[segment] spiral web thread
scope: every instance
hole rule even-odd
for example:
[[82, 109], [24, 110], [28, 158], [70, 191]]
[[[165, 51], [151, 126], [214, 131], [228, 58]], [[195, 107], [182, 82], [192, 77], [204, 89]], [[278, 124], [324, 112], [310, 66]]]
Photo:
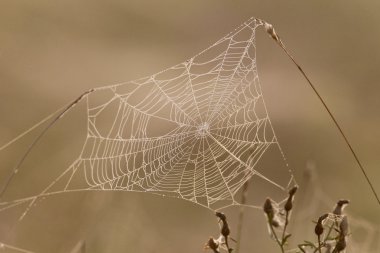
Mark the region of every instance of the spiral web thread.
[[214, 210], [239, 204], [234, 196], [248, 179], [259, 179], [267, 185], [285, 193], [288, 188], [295, 183], [291, 170], [287, 168], [285, 173], [287, 178], [280, 183], [267, 177], [264, 172], [259, 172], [256, 165], [267, 149], [273, 145], [282, 153], [268, 115], [259, 82], [256, 60], [255, 29], [264, 24], [259, 20], [252, 18], [232, 32], [189, 60], [146, 78], [115, 85], [101, 87], [86, 95], [88, 119], [87, 137], [80, 156], [40, 194], [0, 204], [0, 211], [22, 204], [28, 204], [24, 216], [36, 201], [44, 197], [65, 192], [92, 190], [127, 191], [147, 192], [184, 199]]
[[[274, 188], [284, 192], [295, 182], [290, 169], [286, 180], [280, 183], [270, 179], [258, 171], [256, 166], [266, 150], [274, 145], [282, 152], [268, 116], [259, 82], [256, 63], [255, 28], [264, 25], [262, 21], [252, 18], [232, 32], [189, 60], [151, 76], [134, 81], [96, 88], [86, 97], [87, 101], [88, 122], [87, 137], [80, 156], [60, 175], [39, 194], [26, 198], [0, 203], [0, 212], [24, 204], [28, 205], [23, 217], [35, 203], [45, 197], [61, 193], [91, 190], [104, 191], [131, 191], [146, 192], [188, 200], [213, 210], [239, 204], [235, 199], [235, 195], [243, 184], [250, 179], [261, 179]], [[380, 231], [361, 219], [355, 219], [350, 215], [351, 230], [364, 229], [368, 234], [365, 246], [367, 252]], [[0, 250], [10, 250], [16, 252], [31, 253], [31, 251], [0, 242]], [[331, 207], [333, 202], [327, 199], [327, 194], [320, 193], [314, 197]], [[0, 148], [2, 150], [47, 120], [45, 119], [15, 139]], [[351, 241], [347, 252], [359, 252], [357, 245]]]

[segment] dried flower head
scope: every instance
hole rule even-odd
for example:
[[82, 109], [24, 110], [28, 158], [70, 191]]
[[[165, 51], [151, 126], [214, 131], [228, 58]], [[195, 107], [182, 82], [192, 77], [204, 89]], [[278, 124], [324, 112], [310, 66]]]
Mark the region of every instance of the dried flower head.
[[346, 244], [346, 240], [345, 236], [339, 236], [339, 237], [333, 252], [339, 252], [343, 251], [346, 247], [347, 246]]
[[268, 217], [268, 219], [272, 220], [274, 216], [274, 209], [272, 204], [272, 200], [269, 198], [267, 198], [264, 204], [263, 208], [264, 212]]
[[[341, 222], [340, 220], [339, 229], [339, 233], [337, 241], [333, 252], [340, 252], [344, 250], [345, 250], [346, 246], [347, 246], [346, 237], [348, 234], [348, 221], [347, 216], [343, 216]], [[348, 201], [344, 200], [338, 202], [337, 207], [340, 203], [340, 206], [344, 206], [344, 205], [348, 204]]]
[[229, 224], [228, 226], [227, 218], [225, 214], [220, 212], [215, 212], [216, 216], [221, 220], [219, 221], [222, 221], [221, 233], [224, 237], [228, 237], [230, 233]]
[[291, 198], [290, 195], [286, 202], [284, 207], [285, 211], [289, 212], [290, 211], [292, 210], [293, 206], [293, 198]]
[[328, 216], [328, 214], [323, 214], [325, 215], [320, 216], [315, 227], [315, 234], [318, 236], [322, 235], [324, 231], [324, 227], [323, 224], [325, 220]]
[[294, 196], [298, 189], [298, 186], [294, 186], [293, 188], [289, 190], [289, 196]]
[[216, 212], [215, 214], [221, 221], [225, 221], [227, 219], [225, 214], [220, 212]]
[[219, 243], [212, 237], [211, 236], [205, 245], [204, 248], [205, 250], [210, 249], [215, 253], [219, 253]]
[[338, 201], [333, 211], [333, 214], [338, 215], [342, 215], [344, 208], [351, 202], [348, 200], [342, 199]]
[[295, 186], [289, 191], [289, 195], [286, 203], [284, 207], [285, 211], [289, 212], [290, 211], [292, 210], [293, 206], [294, 196], [297, 191], [298, 187], [299, 186]]
[[274, 29], [273, 25], [266, 22], [264, 22], [264, 26], [267, 33], [277, 42], [281, 41], [280, 40]]

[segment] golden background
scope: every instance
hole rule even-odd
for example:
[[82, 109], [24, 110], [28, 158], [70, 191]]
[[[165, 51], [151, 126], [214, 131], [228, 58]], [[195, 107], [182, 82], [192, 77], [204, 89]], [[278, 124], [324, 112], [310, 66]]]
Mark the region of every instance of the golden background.
[[[188, 59], [213, 43], [252, 16], [266, 20], [273, 24], [286, 45], [315, 84], [351, 141], [377, 191], [380, 192], [380, 133], [379, 126], [380, 90], [379, 81], [380, 37], [380, 1], [270, 1], [226, 1], [222, 0], [166, 1], [13, 1], [2, 0], [0, 6], [0, 144], [5, 143], [88, 89], [147, 76]], [[87, 252], [200, 252], [209, 235], [218, 235], [218, 228], [213, 213], [190, 202], [138, 193], [123, 192], [111, 193], [93, 192], [54, 196], [39, 203], [24, 220], [12, 226], [22, 210], [17, 208], [0, 214], [0, 241], [38, 252], [70, 252], [80, 240], [85, 240]], [[359, 225], [368, 226], [353, 233], [364, 244], [370, 229], [379, 229], [379, 207], [348, 149], [328, 115], [301, 75], [277, 45], [260, 29], [257, 33], [258, 66], [260, 79], [269, 114], [280, 143], [301, 187], [298, 206], [292, 226], [296, 240], [313, 239], [313, 219], [331, 208], [330, 201], [342, 198], [350, 198], [349, 214]], [[4, 197], [7, 200], [38, 193], [78, 156], [85, 137], [85, 103], [81, 103], [51, 130], [26, 160]], [[275, 252], [276, 245], [269, 238], [262, 213], [257, 210], [246, 209], [246, 214], [241, 252]], [[38, 132], [39, 129], [0, 153], [1, 164], [0, 179], [6, 177]], [[233, 230], [236, 226], [238, 208], [226, 209]], [[314, 184], [304, 176], [307, 164], [315, 164]], [[316, 189], [323, 189], [324, 195], [316, 193]], [[318, 202], [318, 196], [328, 203]], [[380, 236], [378, 232], [374, 235], [378, 242]], [[312, 213], [305, 212], [312, 205]], [[380, 249], [373, 243], [372, 250]]]

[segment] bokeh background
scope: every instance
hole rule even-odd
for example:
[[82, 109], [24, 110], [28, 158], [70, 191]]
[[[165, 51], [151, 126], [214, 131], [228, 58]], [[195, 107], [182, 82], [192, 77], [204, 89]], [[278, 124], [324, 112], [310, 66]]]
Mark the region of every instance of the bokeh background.
[[[380, 127], [379, 70], [380, 46], [380, 2], [373, 0], [300, 1], [249, 0], [241, 1], [212, 0], [176, 1], [125, 1], [119, 0], [97, 1], [14, 1], [2, 0], [0, 6], [0, 145], [7, 142], [87, 89], [135, 79], [152, 74], [183, 61], [207, 47], [252, 16], [264, 19], [273, 24], [287, 46], [315, 84], [345, 131], [376, 188], [380, 193]], [[259, 74], [270, 117], [281, 145], [301, 187], [293, 222], [294, 242], [312, 238], [313, 219], [332, 208], [332, 201], [347, 197], [352, 203], [347, 209], [355, 227], [352, 237], [360, 244], [358, 252], [378, 252], [380, 209], [348, 149], [328, 115], [296, 68], [273, 41], [260, 29], [257, 34]], [[190, 202], [138, 193], [107, 193], [97, 192], [60, 195], [49, 198], [38, 204], [23, 221], [14, 224], [22, 209], [16, 209], [0, 213], [0, 241], [38, 252], [74, 252], [74, 248], [83, 241], [88, 252], [202, 252], [204, 243], [210, 235], [217, 236], [218, 227], [213, 213]], [[86, 134], [85, 104], [81, 103], [50, 131], [28, 158], [4, 197], [8, 200], [39, 192], [78, 156]], [[263, 215], [260, 211], [246, 209], [241, 252], [275, 252], [276, 245], [268, 237]], [[0, 153], [0, 177], [3, 181], [40, 129], [38, 129]], [[232, 228], [236, 227], [239, 208], [226, 209]], [[6, 253], [15, 251], [3, 249]]]

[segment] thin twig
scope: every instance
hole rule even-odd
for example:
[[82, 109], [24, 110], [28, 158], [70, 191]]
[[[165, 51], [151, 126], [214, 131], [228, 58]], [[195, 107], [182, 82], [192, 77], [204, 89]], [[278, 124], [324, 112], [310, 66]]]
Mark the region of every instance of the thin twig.
[[284, 248], [277, 235], [274, 229], [272, 224], [272, 220], [270, 219], [268, 219], [268, 224], [273, 235], [275, 239], [275, 241], [276, 241], [280, 248], [282, 253], [285, 253]]
[[318, 237], [318, 249], [319, 253], [322, 253], [321, 249], [322, 243], [321, 245], [320, 235], [316, 236]]
[[331, 225], [329, 228], [328, 232], [325, 237], [323, 243], [324, 244], [325, 244], [327, 240], [328, 240], [333, 230], [333, 229], [336, 225], [336, 219]]
[[272, 25], [264, 21], [262, 21], [268, 34], [270, 35], [283, 50], [286, 54], [292, 61], [297, 67], [317, 96], [333, 121], [350, 150], [356, 161], [360, 169], [372, 191], [372, 192], [380, 206], [380, 199], [376, 192], [374, 187], [367, 174], [359, 159], [345, 134], [334, 116], [327, 105], [324, 100], [319, 93], [306, 74], [301, 67], [295, 60], [294, 58], [285, 47], [279, 36], [277, 35]]
[[285, 241], [284, 241], [286, 234], [286, 230], [289, 223], [289, 211], [286, 211], [286, 217], [284, 227], [282, 233], [282, 245], [284, 245]]
[[43, 130], [34, 140], [27, 149], [26, 151], [13, 169], [11, 173], [5, 182], [3, 187], [0, 193], [0, 200], [1, 200], [4, 194], [15, 175], [19, 172], [20, 167], [29, 154], [33, 148], [38, 142], [53, 125], [60, 119], [70, 110], [77, 104], [86, 96], [94, 91], [94, 89], [89, 89], [91, 90], [88, 90], [83, 93], [66, 107], [63, 111], [54, 118]]
[[236, 243], [236, 247], [235, 252], [238, 253], [239, 253], [240, 249], [240, 247], [242, 232], [244, 216], [245, 207], [244, 206], [246, 203], [248, 195], [248, 192], [249, 180], [243, 184], [242, 190], [241, 203], [242, 205], [240, 209], [238, 221], [237, 232]]
[[232, 252], [232, 248], [229, 247], [228, 238], [228, 236], [225, 236], [225, 244], [227, 248], [227, 251], [230, 253]]
[[5, 149], [15, 142], [23, 137], [50, 119], [55, 115], [68, 106], [66, 105], [65, 105], [54, 112], [47, 116], [31, 127], [29, 128], [25, 131], [1, 146], [0, 148], [0, 152], [1, 151]]
[[318, 236], [318, 248], [315, 249], [314, 252], [315, 253], [318, 251], [320, 252], [318, 253], [321, 253], [321, 249], [323, 245], [326, 245], [326, 243], [330, 236], [336, 223], [335, 224], [336, 220], [335, 220], [329, 227], [329, 229], [322, 243], [320, 241], [320, 236]]

